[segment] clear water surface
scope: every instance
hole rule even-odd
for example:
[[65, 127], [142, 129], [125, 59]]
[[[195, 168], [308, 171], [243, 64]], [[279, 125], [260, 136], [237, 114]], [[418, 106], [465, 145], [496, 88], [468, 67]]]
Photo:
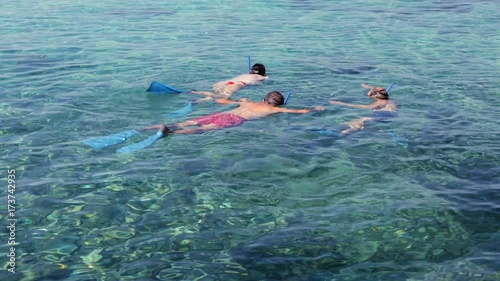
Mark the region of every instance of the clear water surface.
[[[0, 191], [2, 211], [1, 280], [500, 280], [500, 161], [499, 2], [491, 0], [312, 1], [308, 0], [249, 1], [185, 0], [124, 2], [115, 0], [4, 1], [0, 10], [0, 102], [2, 187]], [[270, 79], [260, 86], [249, 87], [234, 95], [258, 100], [271, 90], [294, 91], [288, 106], [294, 108], [326, 106], [325, 112], [302, 115], [276, 115], [233, 128], [196, 135], [171, 135], [136, 153], [124, 155], [115, 152], [122, 144], [96, 151], [81, 144], [82, 140], [162, 122], [170, 123], [229, 108], [212, 103], [199, 104], [192, 113], [173, 120], [167, 115], [198, 97], [189, 94], [154, 96], [144, 91], [153, 79], [184, 89], [210, 90], [212, 83], [246, 72], [247, 56], [266, 65]], [[343, 138], [319, 134], [310, 128], [342, 129], [340, 123], [371, 114], [369, 110], [329, 105], [329, 99], [360, 103], [370, 103], [360, 83], [384, 86], [395, 83], [390, 96], [400, 104], [400, 114], [390, 122], [369, 122], [363, 130]], [[16, 273], [9, 272], [9, 253], [8, 170], [15, 170]], [[147, 134], [133, 136], [126, 144], [142, 141]]]

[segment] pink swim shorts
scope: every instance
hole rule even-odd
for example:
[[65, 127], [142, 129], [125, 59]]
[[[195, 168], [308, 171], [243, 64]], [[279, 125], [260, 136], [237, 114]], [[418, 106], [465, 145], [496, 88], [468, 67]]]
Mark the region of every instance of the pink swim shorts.
[[224, 113], [216, 112], [218, 113], [213, 113], [207, 116], [204, 116], [193, 119], [193, 121], [197, 122], [197, 124], [201, 126], [204, 125], [213, 124], [220, 128], [232, 127], [240, 125], [246, 120], [245, 118], [229, 113]]

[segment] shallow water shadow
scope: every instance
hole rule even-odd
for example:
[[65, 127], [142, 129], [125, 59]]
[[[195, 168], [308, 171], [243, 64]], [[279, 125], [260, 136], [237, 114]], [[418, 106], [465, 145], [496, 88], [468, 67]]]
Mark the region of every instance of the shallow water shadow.
[[333, 69], [329, 69], [332, 73], [336, 74], [353, 75], [363, 74], [363, 73], [377, 69], [376, 67], [368, 66], [358, 66], [360, 67], [348, 68], [343, 68]]
[[303, 280], [313, 280], [308, 278], [320, 273], [333, 276], [333, 273], [337, 273], [340, 268], [347, 266], [352, 262], [339, 251], [338, 245], [337, 241], [333, 238], [333, 234], [323, 233], [323, 235], [311, 229], [303, 228], [283, 228], [260, 237], [255, 240], [242, 244], [230, 250], [230, 254], [234, 260], [239, 263], [250, 272], [255, 271], [265, 276], [266, 280], [285, 280], [298, 276], [302, 276]]

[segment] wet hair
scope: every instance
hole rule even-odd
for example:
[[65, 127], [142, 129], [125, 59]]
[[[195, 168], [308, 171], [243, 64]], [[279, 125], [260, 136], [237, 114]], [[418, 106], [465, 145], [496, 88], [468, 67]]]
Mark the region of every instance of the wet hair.
[[375, 96], [375, 98], [380, 99], [389, 99], [389, 96], [387, 92], [384, 88], [378, 87], [374, 88], [370, 91], [370, 96]]
[[265, 102], [274, 106], [279, 106], [284, 104], [284, 99], [283, 95], [279, 92], [278, 91], [274, 91], [269, 93], [265, 96], [264, 101]]
[[258, 74], [262, 76], [266, 76], [266, 70], [264, 65], [259, 63], [257, 63], [253, 65], [251, 69], [250, 74]]

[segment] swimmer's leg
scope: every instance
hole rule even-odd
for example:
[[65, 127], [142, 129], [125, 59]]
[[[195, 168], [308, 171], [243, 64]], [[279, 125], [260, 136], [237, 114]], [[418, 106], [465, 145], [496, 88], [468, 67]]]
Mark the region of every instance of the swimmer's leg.
[[193, 126], [198, 126], [198, 122], [193, 120], [188, 120], [186, 121], [180, 122], [170, 127], [175, 127], [175, 129], [180, 129], [184, 127]]
[[192, 90], [191, 93], [202, 95], [206, 96], [207, 97], [196, 101], [197, 103], [202, 101], [219, 98], [224, 98], [228, 99], [237, 91], [245, 86], [245, 84], [240, 82], [237, 82], [233, 84], [227, 85], [226, 83], [220, 82], [213, 85], [214, 92]]
[[213, 98], [217, 98], [219, 96], [213, 93], [214, 92], [203, 91], [199, 91], [191, 90], [190, 93], [202, 95]]
[[[163, 124], [159, 124], [151, 126], [146, 127], [139, 129], [139, 131], [156, 130], [162, 131], [166, 136], [169, 133], [178, 133], [179, 131], [192, 130], [196, 130], [199, 128], [195, 129], [187, 129], [184, 127], [197, 126], [198, 126], [198, 122], [193, 120], [189, 120], [175, 124], [169, 125]], [[210, 126], [213, 124], [208, 124], [210, 125], [206, 125], [206, 126]]]
[[343, 124], [347, 125], [351, 128], [346, 129], [341, 132], [344, 135], [346, 135], [352, 132], [360, 130], [364, 128], [364, 124], [366, 121], [370, 121], [374, 119], [371, 117], [363, 117], [361, 118], [355, 119], [348, 122], [342, 123]]
[[205, 91], [201, 91], [191, 90], [190, 93], [202, 95], [213, 98], [223, 98], [221, 97], [226, 95], [222, 93], [230, 86], [228, 86], [221, 82], [220, 82], [213, 85], [213, 92]]
[[178, 123], [174, 125], [169, 125], [169, 127], [164, 124], [159, 124], [143, 128], [138, 131], [155, 130], [162, 131], [165, 136], [169, 133], [178, 134], [191, 134], [200, 133], [211, 130], [223, 129], [215, 124], [210, 124], [204, 125], [194, 128], [185, 128], [191, 126], [198, 126], [198, 123], [195, 121], [189, 120], [184, 122]]
[[138, 131], [143, 132], [141, 131], [153, 130], [157, 130], [162, 132], [165, 136], [169, 133], [171, 132], [169, 128], [164, 124], [158, 124], [156, 125], [150, 126], [139, 129]]
[[207, 96], [207, 97], [196, 100], [194, 103], [197, 104], [201, 102], [210, 101], [215, 99], [212, 97]]
[[202, 98], [195, 101], [196, 104], [199, 104], [198, 103], [212, 100], [220, 98], [228, 98], [231, 96], [221, 95], [223, 94], [218, 94], [206, 91], [195, 91], [193, 90], [189, 93], [192, 93], [207, 96], [204, 98]]
[[231, 84], [229, 84], [220, 82], [215, 84], [213, 87], [215, 93], [220, 95], [221, 97], [219, 98], [224, 98], [229, 99], [236, 92], [242, 88], [247, 84], [238, 81]]
[[179, 134], [191, 134], [200, 133], [211, 130], [222, 129], [214, 124], [206, 124], [208, 125], [204, 125], [197, 128], [186, 128], [178, 129], [172, 132], [172, 133]]

